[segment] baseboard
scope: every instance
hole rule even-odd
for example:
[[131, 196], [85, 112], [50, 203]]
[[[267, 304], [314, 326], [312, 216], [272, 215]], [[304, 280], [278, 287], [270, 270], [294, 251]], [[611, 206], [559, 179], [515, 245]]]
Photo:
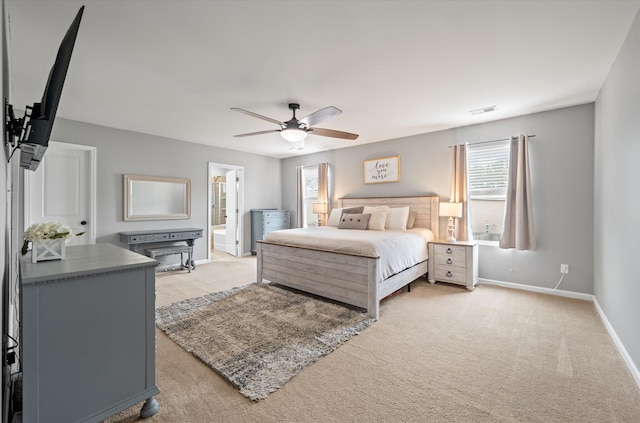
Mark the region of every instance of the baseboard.
[[615, 331], [613, 327], [608, 320], [604, 312], [600, 306], [596, 298], [594, 296], [594, 303], [595, 307], [607, 330], [618, 350], [622, 356], [638, 387], [640, 388], [640, 372], [638, 368], [627, 351], [622, 342]]
[[547, 288], [529, 285], [486, 279], [479, 278], [478, 284], [494, 285], [509, 288], [541, 293], [589, 301], [594, 301], [594, 296], [590, 294], [579, 293], [570, 291], [559, 290], [555, 290], [551, 288]]
[[487, 279], [479, 279], [478, 284], [494, 285], [513, 289], [517, 289], [577, 299], [589, 301], [593, 302], [599, 316], [622, 357], [639, 389], [640, 387], [640, 371], [628, 353], [622, 342], [617, 335], [613, 327], [608, 320], [594, 295], [554, 289], [534, 286]]

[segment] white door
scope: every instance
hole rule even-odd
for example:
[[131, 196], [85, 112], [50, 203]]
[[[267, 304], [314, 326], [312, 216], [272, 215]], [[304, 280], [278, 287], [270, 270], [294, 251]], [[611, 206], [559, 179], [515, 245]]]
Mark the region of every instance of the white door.
[[74, 233], [86, 232], [81, 236], [74, 237], [68, 241], [67, 245], [95, 244], [95, 148], [71, 144], [50, 142], [42, 162], [35, 172], [25, 171], [25, 209], [24, 213], [25, 229], [36, 222], [53, 221], [67, 224]]
[[238, 179], [239, 177], [237, 168], [226, 172], [226, 245], [226, 252], [234, 256], [238, 256], [238, 184], [239, 186]]

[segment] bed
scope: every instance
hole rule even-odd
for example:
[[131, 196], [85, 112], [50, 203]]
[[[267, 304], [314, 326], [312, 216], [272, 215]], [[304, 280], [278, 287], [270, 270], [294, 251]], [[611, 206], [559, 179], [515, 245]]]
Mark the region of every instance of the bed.
[[[265, 280], [282, 285], [365, 309], [370, 317], [379, 319], [380, 301], [428, 272], [427, 258], [422, 261], [389, 275], [385, 275], [379, 268], [381, 260], [379, 255], [366, 252], [347, 252], [330, 249], [325, 246], [297, 245], [293, 242], [274, 241], [269, 235], [264, 241], [257, 241], [257, 282]], [[438, 211], [439, 197], [434, 195], [427, 196], [347, 198], [339, 198], [337, 207], [374, 206], [386, 205], [393, 208], [408, 206], [415, 218], [413, 227], [430, 229], [437, 238], [438, 234]]]

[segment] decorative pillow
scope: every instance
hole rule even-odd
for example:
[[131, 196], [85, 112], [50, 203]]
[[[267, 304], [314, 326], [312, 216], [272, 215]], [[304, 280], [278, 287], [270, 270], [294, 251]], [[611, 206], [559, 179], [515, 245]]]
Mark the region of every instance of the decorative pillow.
[[413, 228], [415, 223], [416, 213], [415, 211], [410, 211], [409, 214], [407, 224], [407, 229], [411, 229]]
[[333, 208], [330, 214], [329, 218], [327, 222], [327, 226], [331, 226], [336, 227], [339, 225], [340, 219], [343, 213], [352, 213], [359, 214], [363, 212], [364, 207], [360, 206], [361, 207], [341, 208]]
[[371, 214], [371, 218], [367, 227], [367, 229], [372, 230], [377, 230], [381, 231], [385, 230], [386, 217], [389, 210], [389, 206], [364, 206], [363, 213], [367, 214]]
[[372, 214], [363, 214], [343, 213], [338, 226], [338, 229], [353, 229], [366, 230]]
[[385, 229], [398, 230], [405, 230], [407, 227], [407, 223], [409, 215], [409, 206], [390, 208], [386, 218]]
[[364, 209], [364, 206], [359, 206], [357, 207], [343, 208], [342, 211], [343, 214], [362, 214]]

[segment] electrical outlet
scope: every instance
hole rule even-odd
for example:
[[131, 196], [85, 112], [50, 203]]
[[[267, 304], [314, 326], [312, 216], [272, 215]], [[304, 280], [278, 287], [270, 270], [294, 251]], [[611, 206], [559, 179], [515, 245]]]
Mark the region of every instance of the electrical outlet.
[[568, 274], [569, 272], [569, 265], [567, 264], [561, 264], [561, 273], [564, 274]]

